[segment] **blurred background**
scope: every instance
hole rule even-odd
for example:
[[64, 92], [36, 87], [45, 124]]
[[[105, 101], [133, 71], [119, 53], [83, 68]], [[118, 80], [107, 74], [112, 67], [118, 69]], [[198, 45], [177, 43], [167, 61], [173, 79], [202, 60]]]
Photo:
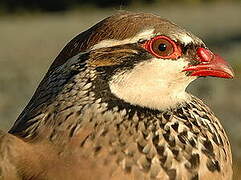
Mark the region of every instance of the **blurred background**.
[[234, 180], [241, 179], [241, 68], [241, 0], [165, 0], [59, 0], [1, 0], [0, 3], [0, 128], [7, 131], [28, 102], [37, 86], [53, 60], [69, 40], [82, 31], [93, 25], [104, 18], [117, 12], [123, 10], [138, 12], [151, 12], [173, 21], [183, 27], [197, 35], [207, 43], [208, 47], [225, 58], [232, 66], [236, 75], [235, 79], [231, 80], [212, 78], [205, 78], [197, 80], [188, 87], [188, 91], [196, 95], [209, 105], [222, 122], [230, 139], [232, 146], [234, 165]]

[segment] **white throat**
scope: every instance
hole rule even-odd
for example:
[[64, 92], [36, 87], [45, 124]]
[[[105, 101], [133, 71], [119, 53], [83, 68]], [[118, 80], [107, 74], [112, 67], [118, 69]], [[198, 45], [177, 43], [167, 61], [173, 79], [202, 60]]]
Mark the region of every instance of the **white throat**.
[[132, 104], [150, 108], [155, 109], [163, 110], [169, 108], [174, 107], [184, 102], [190, 101], [190, 95], [184, 91], [189, 83], [195, 79], [195, 77], [190, 77], [186, 76], [184, 72], [182, 72], [183, 68], [187, 66], [188, 62], [182, 59], [176, 60], [165, 60], [154, 58], [148, 61], [146, 61], [135, 66], [132, 70], [118, 73], [114, 76], [110, 82], [110, 88], [111, 92], [121, 99]]

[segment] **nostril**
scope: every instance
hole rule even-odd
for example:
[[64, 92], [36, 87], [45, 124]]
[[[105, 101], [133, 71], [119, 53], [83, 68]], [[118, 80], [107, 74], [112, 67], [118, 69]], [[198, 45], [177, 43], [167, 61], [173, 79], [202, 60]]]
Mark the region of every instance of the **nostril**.
[[197, 50], [197, 54], [199, 58], [198, 60], [202, 62], [210, 62], [213, 58], [213, 54], [210, 50], [203, 48], [198, 48]]

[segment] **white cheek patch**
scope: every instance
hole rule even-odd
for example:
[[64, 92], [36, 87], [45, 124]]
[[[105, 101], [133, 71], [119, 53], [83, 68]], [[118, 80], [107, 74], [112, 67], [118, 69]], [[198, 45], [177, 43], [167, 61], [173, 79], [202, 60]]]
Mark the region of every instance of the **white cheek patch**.
[[148, 29], [143, 31], [142, 31], [132, 38], [130, 38], [122, 40], [117, 40], [109, 39], [101, 41], [97, 44], [92, 47], [91, 50], [93, 50], [101, 48], [111, 47], [120, 45], [127, 44], [135, 43], [142, 39], [144, 40], [148, 40], [155, 36], [154, 31], [154, 29]]
[[182, 72], [183, 68], [188, 64], [188, 62], [180, 59], [176, 61], [158, 59], [154, 58], [147, 62], [143, 62], [138, 65], [133, 69], [128, 72], [122, 73], [115, 75], [109, 85], [110, 85], [111, 92], [121, 99], [122, 99], [129, 103], [142, 106], [161, 110], [177, 106], [177, 105], [189, 100], [190, 96], [185, 92], [185, 90], [189, 83], [196, 78], [187, 76]]

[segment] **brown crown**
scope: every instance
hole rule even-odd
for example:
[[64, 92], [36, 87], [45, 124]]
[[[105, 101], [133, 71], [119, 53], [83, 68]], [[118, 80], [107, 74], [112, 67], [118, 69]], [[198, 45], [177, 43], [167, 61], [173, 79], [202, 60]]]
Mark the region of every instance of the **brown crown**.
[[144, 13], [130, 13], [124, 12], [126, 13], [119, 13], [115, 15], [109, 17], [101, 21], [92, 27], [76, 36], [64, 47], [60, 53], [56, 58], [50, 68], [50, 71], [56, 67], [65, 63], [69, 58], [74, 56], [80, 52], [88, 49], [99, 42], [106, 39], [110, 39], [121, 40], [135, 36], [139, 32], [144, 29], [150, 27], [157, 29], [159, 29], [158, 26], [163, 28], [163, 25], [168, 24], [172, 26], [176, 26], [175, 25], [166, 20], [162, 19], [159, 17], [152, 14]]

